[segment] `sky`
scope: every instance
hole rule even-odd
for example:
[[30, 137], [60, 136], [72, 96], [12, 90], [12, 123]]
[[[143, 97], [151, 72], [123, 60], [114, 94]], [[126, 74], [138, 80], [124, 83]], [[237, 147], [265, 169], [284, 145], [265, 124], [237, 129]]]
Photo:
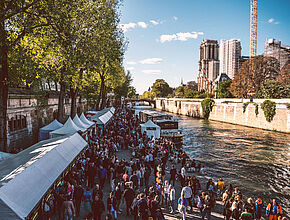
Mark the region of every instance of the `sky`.
[[[240, 39], [242, 48], [242, 56], [249, 56], [250, 34], [250, 0], [124, 0], [120, 9], [121, 17], [120, 25], [128, 42], [128, 46], [125, 54], [124, 65], [125, 69], [131, 72], [133, 79], [133, 85], [136, 89], [137, 93], [141, 94], [149, 88], [159, 78], [163, 79], [172, 87], [176, 87], [180, 85], [182, 78], [184, 83], [197, 79], [198, 71], [199, 48], [202, 40], [205, 39], [217, 40], [226, 39]], [[290, 45], [290, 0], [258, 0], [258, 43], [257, 53], [262, 55], [264, 48], [264, 42], [271, 37], [282, 41], [282, 44]]]

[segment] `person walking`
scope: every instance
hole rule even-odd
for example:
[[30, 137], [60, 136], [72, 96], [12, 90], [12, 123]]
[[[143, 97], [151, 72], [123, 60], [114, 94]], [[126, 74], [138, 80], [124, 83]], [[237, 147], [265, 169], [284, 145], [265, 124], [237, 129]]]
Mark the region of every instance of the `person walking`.
[[231, 206], [232, 208], [233, 199], [227, 199], [224, 203], [223, 213], [225, 220], [230, 220], [231, 214], [232, 216]]
[[147, 202], [145, 198], [145, 194], [143, 193], [141, 193], [139, 197], [141, 198], [139, 199], [137, 204], [138, 210], [138, 216], [139, 216], [141, 220], [147, 220], [148, 218], [148, 209]]
[[86, 216], [90, 215], [92, 211], [91, 206], [92, 199], [92, 195], [90, 191], [89, 187], [87, 187], [83, 194], [84, 207], [86, 214]]
[[132, 205], [132, 203], [134, 199], [135, 194], [133, 189], [132, 188], [132, 183], [129, 183], [129, 182], [125, 184], [126, 188], [124, 192], [124, 197], [126, 204], [126, 215], [129, 216], [130, 214], [130, 209]]
[[76, 216], [79, 217], [80, 213], [80, 208], [83, 195], [84, 190], [82, 186], [80, 185], [82, 184], [77, 184], [74, 190], [74, 194], [73, 195], [76, 208]]
[[262, 214], [263, 202], [261, 198], [259, 196], [255, 202], [255, 218], [259, 220], [261, 218]]
[[162, 193], [163, 197], [162, 198], [162, 204], [166, 207], [168, 207], [169, 195], [170, 192], [168, 180], [164, 180], [166, 181], [163, 183], [162, 189]]
[[176, 178], [177, 171], [174, 165], [172, 165], [170, 172], [170, 178], [169, 182], [170, 184], [172, 180], [172, 184], [174, 187]]
[[178, 201], [178, 210], [182, 215], [182, 220], [186, 220], [186, 214], [187, 204], [187, 200], [185, 199], [183, 194], [181, 194], [181, 196]]
[[107, 172], [107, 170], [101, 165], [98, 171], [98, 175], [100, 182], [100, 188], [103, 189], [105, 183]]
[[269, 203], [266, 209], [266, 216], [267, 216], [269, 220], [278, 220], [279, 216], [281, 219], [282, 214], [282, 210], [280, 204], [275, 200], [277, 199], [272, 199], [272, 202]]
[[204, 202], [204, 206], [202, 214], [202, 220], [203, 220], [206, 215], [207, 220], [210, 220], [211, 218], [212, 201], [212, 198], [208, 195], [206, 195], [205, 198]]
[[180, 171], [181, 177], [181, 186], [184, 187], [185, 186], [186, 174], [186, 169], [184, 164], [181, 169], [181, 173]]
[[67, 220], [73, 220], [73, 216], [75, 216], [75, 208], [72, 200], [69, 199], [69, 197], [68, 195], [65, 199], [64, 203], [63, 201], [64, 215], [64, 219]]
[[104, 202], [100, 199], [98, 195], [96, 195], [94, 200], [92, 204], [92, 208], [93, 216], [94, 220], [101, 220], [101, 216], [104, 211], [105, 211], [105, 207]]
[[190, 181], [189, 180], [187, 186], [183, 187], [181, 193], [187, 201], [187, 205], [191, 206], [190, 207], [191, 212], [192, 210], [192, 203], [191, 201], [193, 193], [192, 192]]
[[240, 217], [241, 220], [253, 220], [254, 219], [252, 213], [249, 212], [248, 208], [245, 208], [244, 213], [243, 211]]
[[114, 217], [112, 218], [117, 219], [117, 202], [116, 198], [114, 194], [114, 192], [111, 192], [109, 197], [107, 199], [107, 209], [108, 213], [109, 213]]
[[175, 213], [175, 190], [172, 184], [171, 186], [170, 184], [169, 188], [170, 192], [169, 192], [170, 208], [170, 213]]

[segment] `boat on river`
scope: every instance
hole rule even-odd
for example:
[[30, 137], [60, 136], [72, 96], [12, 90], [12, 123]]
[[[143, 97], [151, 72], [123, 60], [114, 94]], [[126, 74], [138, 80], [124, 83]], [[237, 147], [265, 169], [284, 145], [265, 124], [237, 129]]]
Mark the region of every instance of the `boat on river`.
[[153, 110], [143, 110], [139, 112], [139, 118], [141, 122], [145, 123], [150, 120], [159, 126], [160, 126], [161, 130], [160, 133], [160, 137], [163, 137], [171, 141], [178, 147], [182, 147], [183, 140], [183, 136], [181, 132], [178, 127], [178, 120], [172, 116], [163, 112], [161, 112]]

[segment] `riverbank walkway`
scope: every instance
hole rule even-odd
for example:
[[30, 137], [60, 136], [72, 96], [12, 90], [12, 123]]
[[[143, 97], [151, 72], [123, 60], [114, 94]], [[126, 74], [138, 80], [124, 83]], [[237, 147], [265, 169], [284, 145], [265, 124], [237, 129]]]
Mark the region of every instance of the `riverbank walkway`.
[[[222, 205], [220, 201], [217, 201], [217, 202], [211, 213], [211, 220], [219, 220], [223, 219], [222, 211], [223, 209]], [[181, 214], [177, 211], [173, 214], [169, 213], [167, 209], [163, 207], [162, 210], [164, 214], [165, 219], [171, 220], [182, 219], [182, 214]], [[118, 215], [118, 220], [130, 220], [135, 218], [132, 216], [126, 216], [126, 211], [125, 201], [121, 201], [120, 208], [122, 211], [122, 213]], [[132, 158], [132, 153], [128, 150], [121, 150], [116, 153], [116, 155], [120, 160], [125, 159], [126, 161], [130, 161], [131, 156]], [[201, 219], [200, 213], [198, 209], [194, 207], [192, 212], [188, 211], [186, 215], [186, 219]], [[108, 182], [106, 180], [106, 182], [103, 189], [104, 198], [103, 199], [106, 207], [106, 202], [108, 197], [111, 190], [111, 188]], [[176, 195], [176, 202], [175, 204], [177, 208], [177, 202], [180, 196], [181, 190], [182, 189], [181, 185], [179, 181], [176, 181], [175, 185]], [[203, 190], [208, 180], [209, 179], [204, 176], [200, 175], [196, 175], [196, 176], [200, 181], [202, 189]], [[83, 203], [81, 209], [80, 217], [75, 219], [86, 219], [83, 211], [81, 210], [84, 210], [83, 205]], [[169, 180], [170, 177], [169, 170], [166, 170], [166, 174], [165, 179]], [[150, 177], [150, 183], [148, 184], [154, 183], [154, 176], [152, 173]], [[107, 212], [107, 210], [102, 214], [102, 219], [105, 219], [105, 216]], [[178, 165], [175, 165], [177, 169], [181, 169], [181, 164], [176, 164]], [[144, 186], [139, 188], [139, 192], [143, 192], [144, 190]], [[171, 167], [171, 164], [168, 160], [168, 167]], [[98, 178], [97, 181], [98, 183]]]

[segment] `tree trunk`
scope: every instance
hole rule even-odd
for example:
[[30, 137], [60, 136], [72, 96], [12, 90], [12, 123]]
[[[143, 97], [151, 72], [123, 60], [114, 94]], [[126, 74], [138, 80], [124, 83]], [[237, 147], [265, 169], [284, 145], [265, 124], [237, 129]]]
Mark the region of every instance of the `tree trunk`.
[[101, 110], [102, 108], [102, 100], [105, 84], [104, 79], [101, 75], [100, 78], [101, 80], [100, 91], [97, 101], [97, 105], [95, 106], [97, 106], [97, 110]]
[[47, 80], [49, 90], [51, 91], [51, 85], [49, 80]]
[[7, 83], [8, 77], [8, 47], [6, 43], [7, 42], [6, 38], [6, 34], [4, 26], [4, 22], [3, 21], [0, 25], [0, 150], [6, 152], [7, 152], [7, 111], [8, 91], [8, 87]]
[[55, 83], [55, 91], [58, 91], [58, 84], [55, 80], [54, 85]]
[[104, 85], [100, 87], [102, 88], [100, 89], [102, 89], [100, 94], [101, 98], [100, 96], [101, 99], [100, 104], [100, 108], [101, 110], [104, 109], [106, 102], [106, 89], [105, 82], [101, 83]]
[[74, 118], [77, 112], [77, 97], [79, 89], [78, 88], [74, 89], [71, 88], [70, 90], [71, 102], [71, 118]]
[[60, 91], [58, 103], [58, 121], [62, 122], [63, 124], [64, 120], [64, 106], [65, 90], [65, 84], [62, 80], [60, 83]]

